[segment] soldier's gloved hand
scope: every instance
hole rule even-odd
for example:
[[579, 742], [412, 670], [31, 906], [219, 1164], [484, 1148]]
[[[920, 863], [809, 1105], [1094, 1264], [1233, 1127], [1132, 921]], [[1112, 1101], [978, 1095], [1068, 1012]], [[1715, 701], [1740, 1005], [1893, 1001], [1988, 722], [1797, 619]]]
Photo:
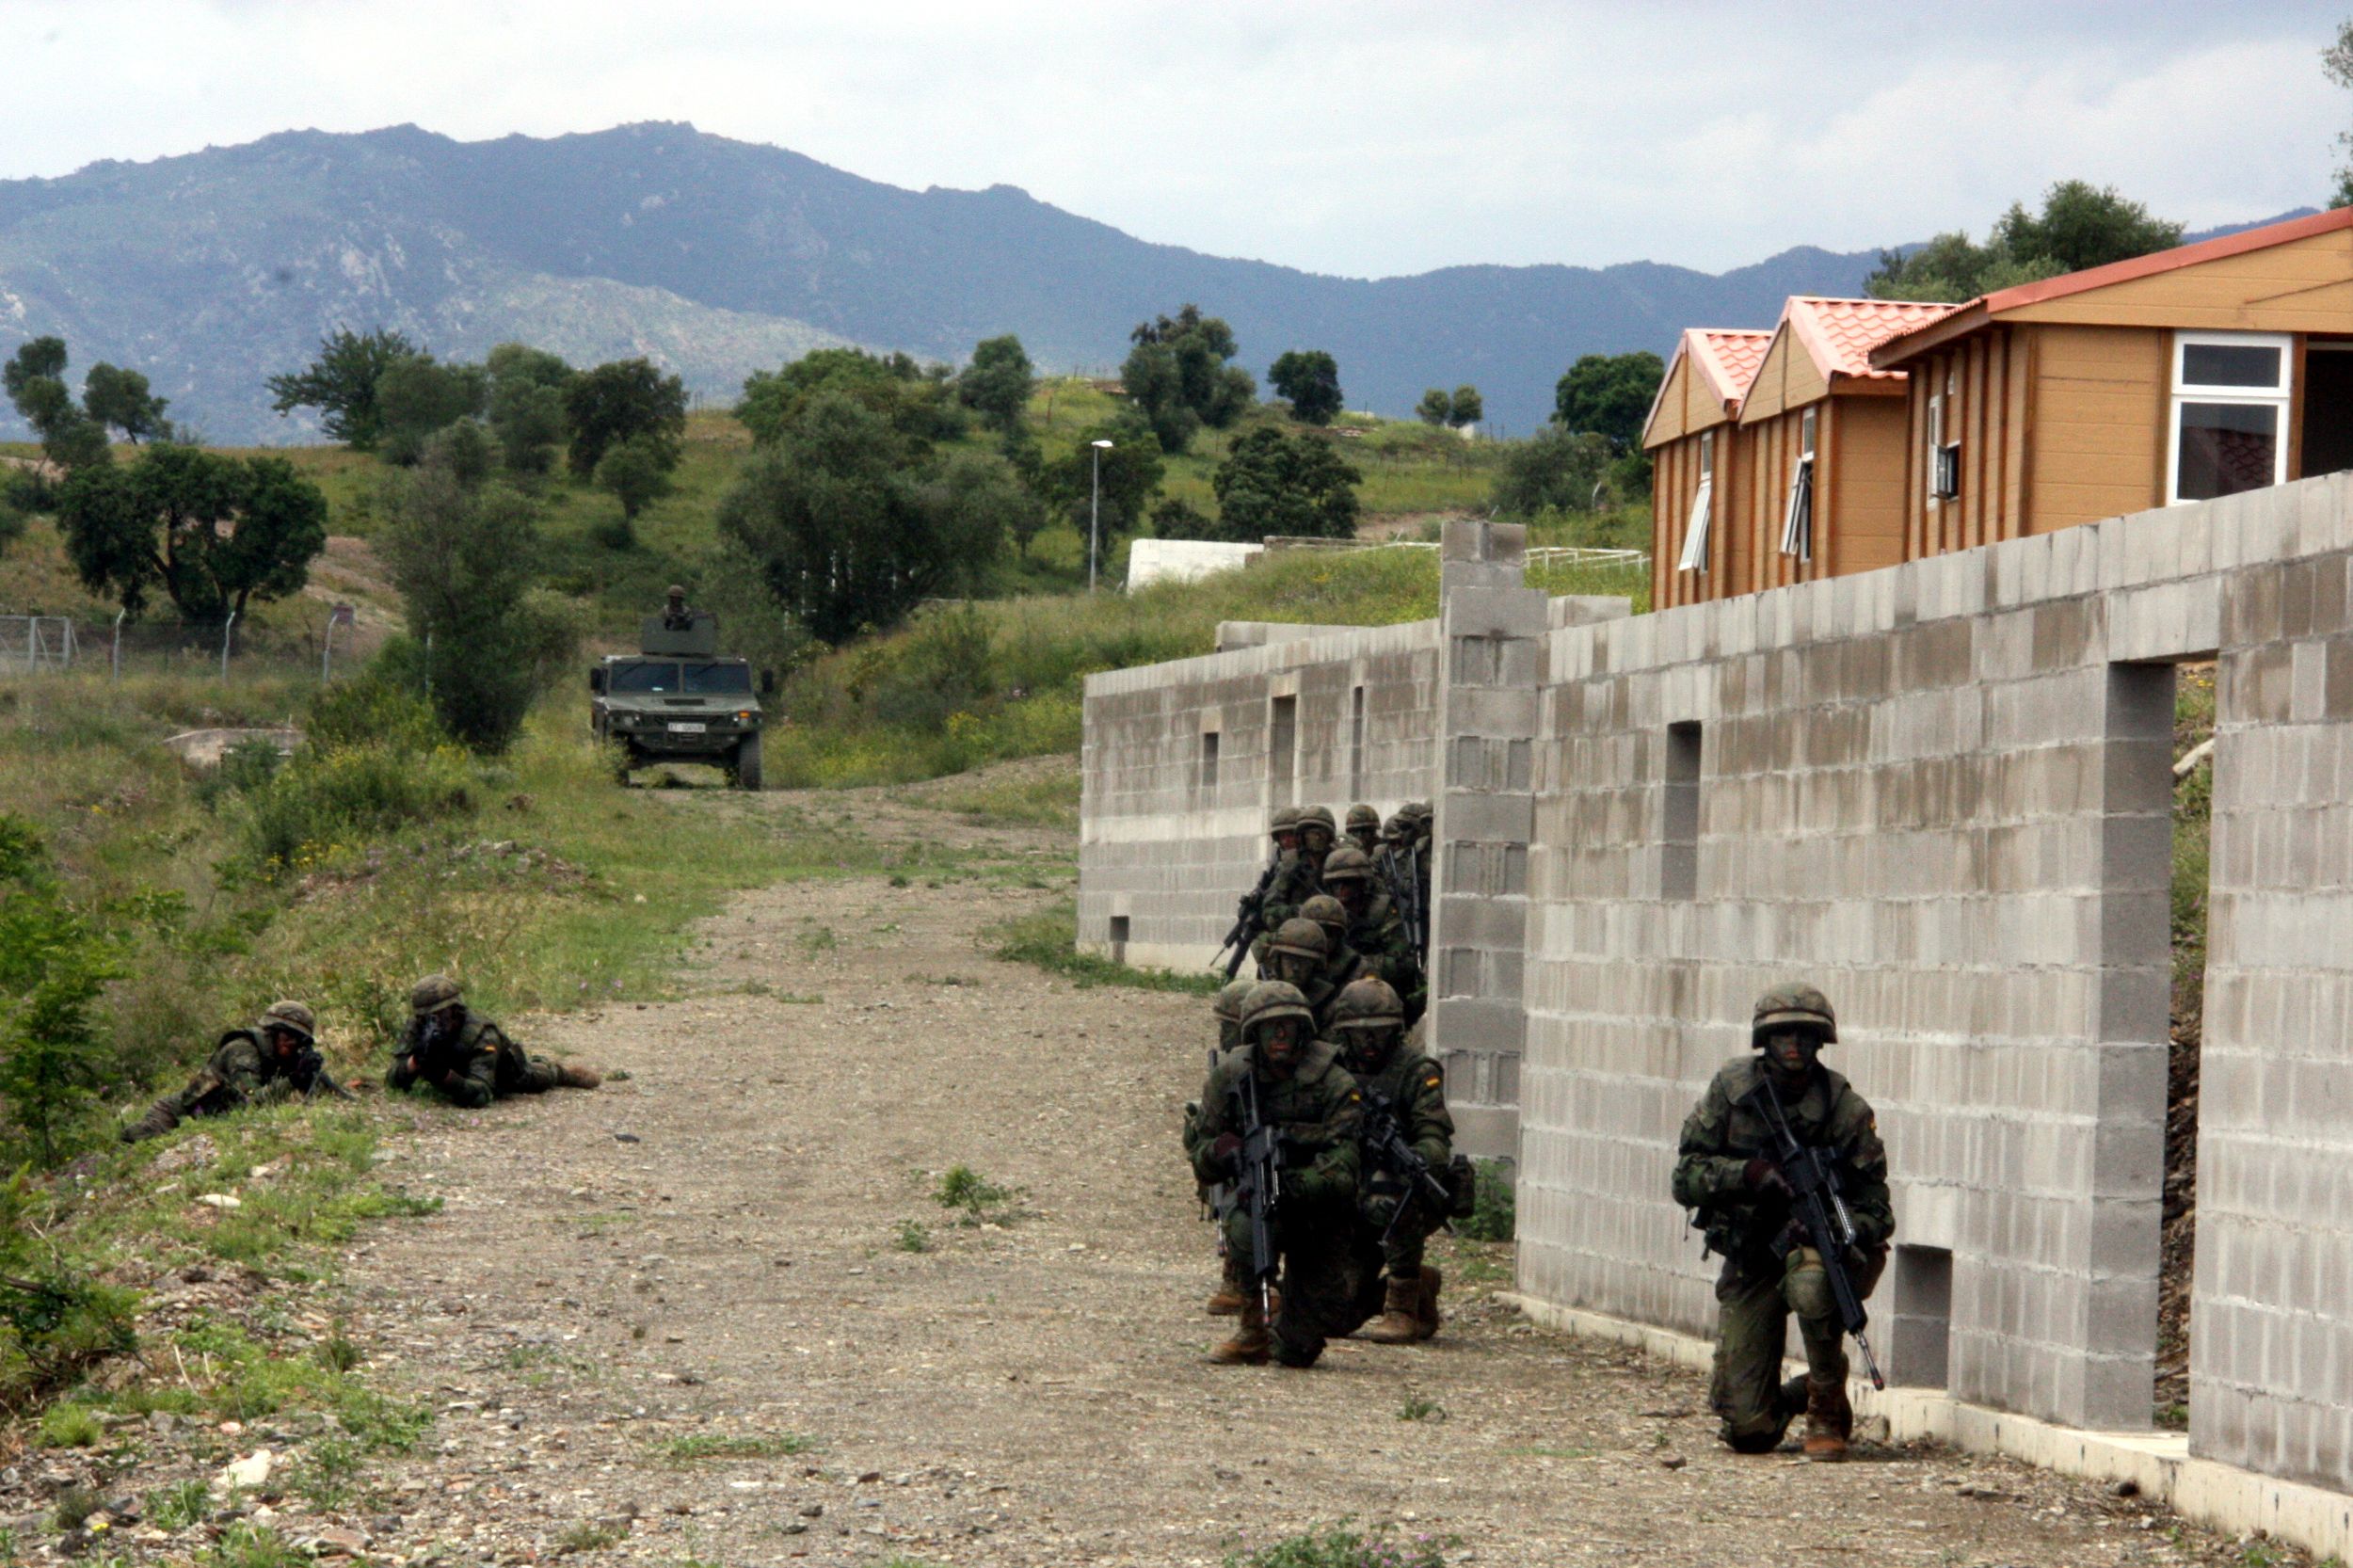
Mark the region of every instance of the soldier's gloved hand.
[[1242, 1138], [1230, 1131], [1220, 1135], [1213, 1143], [1210, 1151], [1211, 1159], [1218, 1168], [1230, 1172], [1238, 1170], [1238, 1160], [1242, 1144]]
[[1777, 1192], [1785, 1196], [1793, 1195], [1793, 1191], [1786, 1179], [1772, 1162], [1762, 1158], [1753, 1158], [1746, 1164], [1743, 1174], [1744, 1185], [1752, 1191], [1763, 1192]]

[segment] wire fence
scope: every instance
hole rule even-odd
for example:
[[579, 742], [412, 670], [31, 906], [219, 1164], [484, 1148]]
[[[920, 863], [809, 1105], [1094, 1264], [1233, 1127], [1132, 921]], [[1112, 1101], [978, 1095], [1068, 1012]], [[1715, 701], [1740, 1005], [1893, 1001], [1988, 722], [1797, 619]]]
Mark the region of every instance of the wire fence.
[[28, 675], [71, 669], [78, 654], [74, 622], [70, 617], [35, 616], [0, 616], [0, 675]]
[[65, 616], [0, 614], [0, 678], [74, 673], [118, 679], [127, 674], [184, 676], [226, 680], [309, 676], [324, 680], [374, 650], [382, 634], [361, 630], [350, 606], [338, 604], [303, 622], [261, 625], [234, 620], [133, 619], [126, 615], [108, 621], [80, 621]]

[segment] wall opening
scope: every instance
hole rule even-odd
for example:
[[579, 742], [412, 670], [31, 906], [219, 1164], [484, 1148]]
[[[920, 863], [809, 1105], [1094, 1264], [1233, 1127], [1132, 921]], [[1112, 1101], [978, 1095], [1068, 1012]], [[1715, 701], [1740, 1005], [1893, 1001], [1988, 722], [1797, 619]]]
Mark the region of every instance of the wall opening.
[[1696, 721], [1671, 724], [1667, 732], [1661, 832], [1660, 890], [1662, 899], [1688, 900], [1696, 897], [1700, 777], [1704, 727]]
[[2353, 468], [2353, 342], [2308, 343], [2304, 362], [2303, 414], [2300, 445], [2300, 474], [2306, 478]]
[[1366, 754], [1367, 691], [1360, 683], [1353, 690], [1350, 749], [1349, 792], [1352, 802], [1362, 801], [1366, 793]]
[[1218, 730], [1207, 730], [1202, 733], [1198, 776], [1198, 788], [1206, 794], [1218, 787], [1221, 735]]
[[1296, 804], [1296, 751], [1297, 696], [1278, 696], [1271, 699], [1269, 752], [1270, 803], [1274, 806]]
[[1125, 964], [1129, 935], [1130, 917], [1115, 914], [1109, 919], [1109, 957], [1113, 964]]
[[1885, 1352], [1891, 1383], [1905, 1386], [1941, 1389], [1948, 1385], [1953, 1258], [1950, 1249], [1899, 1244], [1893, 1252]]
[[2185, 1428], [2189, 1409], [2190, 1296], [2196, 1243], [2200, 1073], [2211, 868], [2212, 750], [2216, 712], [2215, 664], [2204, 663], [2181, 665], [2174, 693], [2169, 789], [2170, 807], [2168, 1071], [2161, 1229], [2154, 1419], [2160, 1427]]

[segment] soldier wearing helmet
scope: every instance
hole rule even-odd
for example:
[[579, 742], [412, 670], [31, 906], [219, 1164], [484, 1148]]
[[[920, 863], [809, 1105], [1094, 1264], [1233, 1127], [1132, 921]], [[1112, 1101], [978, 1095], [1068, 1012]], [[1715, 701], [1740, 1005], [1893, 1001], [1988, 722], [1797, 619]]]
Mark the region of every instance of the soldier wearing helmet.
[[[1342, 1061], [1365, 1096], [1368, 1129], [1375, 1117], [1386, 1116], [1429, 1169], [1452, 1185], [1451, 1121], [1439, 1064], [1404, 1041], [1404, 1010], [1395, 991], [1380, 979], [1368, 977], [1348, 985], [1335, 1002], [1331, 1029]], [[1423, 1262], [1426, 1237], [1444, 1224], [1448, 1213], [1433, 1210], [1426, 1195], [1414, 1195], [1402, 1171], [1388, 1168], [1369, 1144], [1362, 1153], [1356, 1249], [1360, 1269], [1382, 1279], [1381, 1317], [1359, 1336], [1379, 1343], [1405, 1343], [1432, 1337], [1441, 1323], [1437, 1304], [1443, 1275]]]
[[1350, 807], [1345, 819], [1345, 835], [1350, 843], [1369, 856], [1374, 853], [1379, 842], [1382, 820], [1377, 809], [1369, 804], [1359, 803]]
[[[1213, 1184], [1235, 1179], [1244, 1131], [1241, 1088], [1245, 1078], [1254, 1088], [1262, 1122], [1279, 1134], [1283, 1167], [1272, 1239], [1283, 1269], [1279, 1304], [1270, 1324], [1258, 1290], [1244, 1289], [1236, 1333], [1210, 1353], [1213, 1362], [1261, 1365], [1271, 1357], [1289, 1367], [1308, 1367], [1320, 1356], [1329, 1332], [1348, 1312], [1350, 1271], [1348, 1258], [1360, 1156], [1357, 1138], [1362, 1095], [1330, 1044], [1316, 1038], [1306, 999], [1289, 984], [1268, 981], [1254, 987], [1243, 1007], [1243, 1048], [1224, 1057], [1209, 1075], [1190, 1151], [1197, 1180]], [[1249, 1215], [1238, 1205], [1225, 1217], [1227, 1249], [1248, 1272], [1252, 1240]]]
[[1276, 808], [1269, 821], [1277, 858], [1257, 908], [1257, 929], [1250, 947], [1251, 957], [1263, 967], [1268, 941], [1283, 922], [1297, 916], [1301, 904], [1318, 890], [1314, 869], [1301, 851], [1302, 808], [1295, 806]]
[[1319, 1032], [1328, 1034], [1331, 1003], [1346, 986], [1369, 972], [1365, 958], [1347, 943], [1348, 915], [1340, 902], [1330, 894], [1321, 892], [1303, 904], [1302, 917], [1315, 921], [1324, 932], [1325, 954], [1321, 979], [1327, 991], [1327, 1000], [1318, 1008]]
[[306, 1096], [322, 1090], [338, 1093], [315, 1048], [316, 1022], [312, 1010], [300, 1001], [287, 1000], [272, 1003], [252, 1026], [223, 1033], [205, 1065], [180, 1092], [158, 1098], [142, 1117], [123, 1128], [120, 1137], [128, 1144], [162, 1135], [186, 1117], [216, 1115], [248, 1104], [269, 1105], [296, 1094]]
[[669, 631], [691, 631], [695, 625], [696, 614], [686, 603], [686, 591], [682, 585], [674, 584], [667, 588], [663, 617], [664, 629]]
[[1388, 893], [1379, 885], [1372, 860], [1353, 843], [1337, 847], [1326, 859], [1322, 876], [1325, 892], [1337, 901], [1349, 918], [1344, 936], [1347, 945], [1362, 955], [1367, 970], [1388, 984], [1403, 1000], [1408, 1028], [1421, 1015], [1422, 977], [1418, 957], [1406, 936], [1403, 919]]
[[1260, 979], [1287, 983], [1301, 991], [1320, 1025], [1325, 1008], [1337, 993], [1323, 977], [1329, 951], [1323, 926], [1303, 913], [1287, 920], [1270, 936], [1260, 966]]
[[[1217, 1027], [1218, 1043], [1210, 1051], [1210, 1065], [1213, 1072], [1224, 1056], [1241, 1048], [1242, 1006], [1258, 982], [1239, 979], [1226, 984], [1212, 1001], [1211, 1012]], [[1223, 1276], [1220, 1287], [1209, 1299], [1206, 1309], [1210, 1316], [1235, 1316], [1242, 1306], [1243, 1282], [1238, 1260], [1224, 1245], [1222, 1227], [1219, 1245], [1223, 1257]], [[1224, 1183], [1202, 1183], [1197, 1190], [1202, 1202], [1223, 1226], [1227, 1199]], [[1187, 1106], [1184, 1143], [1189, 1160], [1197, 1159], [1200, 1148], [1201, 1108], [1197, 1102]]]
[[[1761, 1453], [1775, 1448], [1799, 1411], [1806, 1415], [1805, 1454], [1812, 1460], [1843, 1459], [1851, 1432], [1845, 1336], [1822, 1261], [1793, 1216], [1788, 1183], [1772, 1160], [1767, 1094], [1778, 1102], [1797, 1139], [1835, 1160], [1858, 1238], [1844, 1263], [1859, 1295], [1867, 1296], [1883, 1267], [1896, 1224], [1886, 1179], [1886, 1159], [1870, 1106], [1841, 1075], [1819, 1064], [1820, 1051], [1839, 1037], [1828, 998], [1810, 984], [1786, 984], [1765, 991], [1753, 1009], [1752, 1052], [1720, 1068], [1684, 1126], [1672, 1191], [1724, 1260], [1717, 1288], [1721, 1324], [1710, 1396], [1724, 1441], [1740, 1453]], [[1797, 1317], [1809, 1365], [1806, 1377], [1778, 1380], [1789, 1314]]]
[[395, 1045], [387, 1084], [396, 1092], [421, 1084], [465, 1107], [482, 1108], [496, 1098], [520, 1094], [537, 1094], [557, 1086], [594, 1090], [600, 1082], [600, 1075], [586, 1068], [524, 1053], [493, 1021], [465, 1006], [459, 986], [446, 975], [433, 974], [418, 982], [410, 993], [412, 1016]]

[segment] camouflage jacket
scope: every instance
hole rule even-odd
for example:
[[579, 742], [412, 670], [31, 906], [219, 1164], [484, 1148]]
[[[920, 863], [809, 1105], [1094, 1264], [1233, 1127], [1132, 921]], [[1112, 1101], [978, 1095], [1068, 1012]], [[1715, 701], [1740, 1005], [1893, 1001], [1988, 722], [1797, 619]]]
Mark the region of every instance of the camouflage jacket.
[[1321, 890], [1319, 863], [1301, 850], [1283, 855], [1259, 912], [1260, 930], [1271, 935], [1285, 921], [1298, 916], [1304, 904]]
[[1363, 956], [1368, 971], [1385, 982], [1403, 999], [1410, 998], [1422, 984], [1419, 957], [1407, 938], [1402, 915], [1387, 893], [1376, 891], [1362, 916], [1348, 928], [1348, 945]]
[[199, 1089], [191, 1110], [224, 1111], [240, 1105], [274, 1103], [298, 1089], [291, 1074], [265, 1047], [261, 1035], [250, 1028], [225, 1032], [192, 1087]]
[[[429, 1047], [424, 1043], [424, 1019], [412, 1017], [394, 1046], [392, 1064], [387, 1078], [388, 1086], [398, 1092], [419, 1081], [436, 1088], [460, 1105], [477, 1109], [489, 1105], [497, 1093], [501, 1051], [514, 1048], [494, 1022], [462, 1006], [458, 1027]], [[413, 1058], [417, 1065], [413, 1073], [408, 1066]]]
[[1201, 1112], [1189, 1129], [1186, 1145], [1196, 1176], [1205, 1185], [1231, 1179], [1232, 1172], [1218, 1162], [1212, 1147], [1225, 1133], [1241, 1134], [1235, 1091], [1243, 1071], [1255, 1076], [1261, 1112], [1282, 1134], [1285, 1156], [1284, 1195], [1310, 1205], [1353, 1202], [1361, 1160], [1359, 1139], [1363, 1094], [1339, 1062], [1335, 1046], [1321, 1040], [1311, 1043], [1296, 1073], [1289, 1078], [1274, 1077], [1258, 1064], [1254, 1050], [1227, 1052], [1211, 1071], [1201, 1095]]
[[[1437, 1062], [1401, 1040], [1380, 1069], [1358, 1079], [1369, 1109], [1375, 1112], [1385, 1106], [1396, 1119], [1404, 1138], [1433, 1171], [1442, 1176], [1450, 1160], [1454, 1128], [1446, 1101], [1442, 1068]], [[1367, 1186], [1401, 1190], [1403, 1184], [1385, 1173], [1374, 1172], [1368, 1153]]]
[[[1772, 1144], [1766, 1118], [1751, 1096], [1758, 1093], [1767, 1069], [1761, 1055], [1748, 1053], [1720, 1068], [1684, 1125], [1671, 1188], [1676, 1201], [1692, 1211], [1710, 1249], [1737, 1261], [1755, 1262], [1769, 1252], [1792, 1217], [1788, 1201], [1778, 1192], [1751, 1189], [1744, 1179], [1748, 1160], [1769, 1154]], [[1800, 1143], [1830, 1152], [1838, 1162], [1844, 1195], [1863, 1248], [1888, 1243], [1897, 1228], [1886, 1176], [1886, 1157], [1870, 1106], [1838, 1072], [1818, 1067], [1812, 1082], [1799, 1096], [1781, 1092], [1781, 1104]]]

